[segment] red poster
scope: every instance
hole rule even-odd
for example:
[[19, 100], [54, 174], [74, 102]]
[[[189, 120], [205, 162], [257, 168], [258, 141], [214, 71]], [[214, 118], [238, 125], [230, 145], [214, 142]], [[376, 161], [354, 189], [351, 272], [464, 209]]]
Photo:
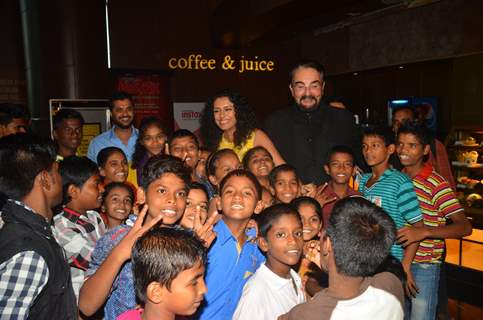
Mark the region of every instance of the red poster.
[[157, 74], [125, 74], [118, 77], [117, 90], [126, 92], [132, 95], [133, 97], [135, 108], [135, 126], [138, 127], [142, 118], [149, 116], [156, 116], [162, 119], [166, 125], [172, 127], [173, 119], [172, 111], [169, 105], [169, 95], [168, 78]]

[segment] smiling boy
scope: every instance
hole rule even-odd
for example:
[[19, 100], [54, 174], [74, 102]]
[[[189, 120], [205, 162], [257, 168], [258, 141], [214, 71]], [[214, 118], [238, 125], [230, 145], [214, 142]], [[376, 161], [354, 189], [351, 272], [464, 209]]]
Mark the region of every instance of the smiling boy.
[[93, 314], [107, 301], [104, 309], [105, 313], [105, 319], [114, 319], [122, 313], [135, 307], [136, 302], [130, 256], [131, 249], [136, 237], [140, 236], [134, 226], [143, 224], [142, 230], [148, 229], [162, 220], [161, 226], [174, 226], [180, 219], [185, 209], [188, 185], [190, 181], [189, 171], [179, 159], [171, 156], [160, 155], [151, 157], [146, 164], [143, 171], [143, 185], [138, 190], [137, 198], [139, 202], [147, 204], [138, 218], [140, 222], [136, 221], [133, 226], [132, 219], [129, 224], [124, 224], [108, 231], [98, 242], [92, 256], [92, 261], [87, 272], [87, 278], [81, 290], [79, 300], [79, 308], [85, 315], [89, 316]]
[[238, 169], [227, 174], [220, 183], [220, 198], [217, 198], [218, 208], [223, 212], [222, 219], [214, 227], [217, 237], [208, 253], [208, 261], [205, 281], [209, 290], [205, 297], [205, 303], [200, 309], [200, 319], [220, 320], [231, 319], [241, 295], [244, 284], [265, 259], [257, 246], [253, 241], [256, 235], [253, 229], [247, 230], [247, 226], [253, 214], [260, 212], [263, 206], [261, 199], [261, 187], [256, 178], [251, 172]]
[[349, 186], [349, 182], [354, 173], [355, 168], [354, 161], [354, 155], [352, 149], [346, 146], [334, 146], [330, 151], [327, 164], [324, 165], [325, 172], [330, 176], [330, 180], [327, 184], [327, 186], [320, 195], [315, 198], [320, 199], [337, 199], [326, 203], [321, 203], [323, 212], [323, 221], [324, 225], [327, 225], [330, 214], [337, 200], [347, 197], [356, 196], [360, 196], [360, 193]]
[[243, 293], [232, 320], [254, 319], [267, 320], [275, 319], [279, 316], [286, 313], [296, 305], [305, 302], [305, 294], [302, 288], [302, 281], [297, 272], [292, 269], [299, 261], [303, 251], [303, 240], [302, 223], [298, 212], [288, 204], [277, 204], [266, 209], [256, 216], [260, 235], [259, 240], [259, 247], [265, 252], [267, 259], [265, 263], [260, 266], [256, 272], [248, 281], [243, 289]]
[[[434, 319], [438, 300], [438, 290], [440, 270], [442, 262], [445, 243], [444, 238], [460, 238], [471, 234], [472, 227], [448, 182], [440, 174], [436, 173], [428, 160], [430, 151], [430, 136], [426, 128], [419, 124], [408, 122], [399, 128], [397, 139], [397, 153], [401, 162], [404, 167], [403, 171], [411, 178], [419, 201], [421, 210], [423, 214], [424, 226], [420, 227], [404, 227], [398, 231], [399, 241], [405, 245], [420, 241], [414, 260], [410, 267], [419, 290], [416, 296], [411, 299], [410, 315], [412, 320], [429, 319]], [[453, 222], [449, 225], [445, 225], [448, 219]]]
[[295, 168], [290, 165], [286, 164], [281, 165], [277, 166], [270, 172], [269, 176], [269, 180], [272, 193], [274, 194], [275, 200], [278, 203], [290, 203], [294, 199], [299, 196], [301, 191], [300, 182]]

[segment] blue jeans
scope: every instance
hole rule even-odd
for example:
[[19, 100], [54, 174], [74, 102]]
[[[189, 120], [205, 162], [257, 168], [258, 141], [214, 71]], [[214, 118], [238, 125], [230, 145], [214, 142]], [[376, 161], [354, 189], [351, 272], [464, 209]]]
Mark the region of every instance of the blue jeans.
[[440, 264], [420, 263], [413, 263], [411, 266], [411, 270], [414, 280], [419, 291], [415, 298], [410, 298], [410, 317], [405, 316], [405, 319], [418, 320], [435, 320], [438, 301], [438, 293], [440, 269], [441, 265]]

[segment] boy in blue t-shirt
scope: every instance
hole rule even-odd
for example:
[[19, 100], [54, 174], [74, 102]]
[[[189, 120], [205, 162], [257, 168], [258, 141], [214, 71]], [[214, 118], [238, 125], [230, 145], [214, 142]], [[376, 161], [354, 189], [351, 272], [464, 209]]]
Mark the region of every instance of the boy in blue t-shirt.
[[[389, 128], [383, 127], [376, 127], [368, 129], [364, 132], [362, 140], [362, 152], [366, 162], [371, 168], [371, 172], [362, 176], [359, 187], [359, 191], [367, 199], [385, 210], [394, 221], [398, 230], [408, 224], [419, 227], [423, 227], [422, 215], [419, 207], [419, 203], [411, 181], [408, 176], [394, 169], [390, 168], [389, 161], [391, 156], [395, 151], [395, 138], [393, 133]], [[417, 250], [419, 242], [415, 242], [404, 249], [399, 244], [394, 244], [391, 249], [391, 254], [402, 262], [403, 267], [407, 275], [406, 293], [413, 296], [417, 293], [417, 288], [414, 282], [410, 269], [411, 264]]]
[[220, 198], [218, 198], [218, 208], [223, 212], [222, 219], [215, 225], [214, 230], [218, 236], [209, 250], [205, 281], [209, 291], [205, 295], [205, 301], [198, 313], [199, 319], [222, 320], [231, 319], [241, 296], [243, 288], [248, 279], [258, 268], [265, 258], [258, 248], [255, 242], [255, 235], [250, 234], [251, 229], [247, 232], [247, 226], [253, 214], [262, 211], [263, 205], [261, 198], [261, 187], [256, 177], [249, 171], [237, 169], [225, 176], [220, 184]]

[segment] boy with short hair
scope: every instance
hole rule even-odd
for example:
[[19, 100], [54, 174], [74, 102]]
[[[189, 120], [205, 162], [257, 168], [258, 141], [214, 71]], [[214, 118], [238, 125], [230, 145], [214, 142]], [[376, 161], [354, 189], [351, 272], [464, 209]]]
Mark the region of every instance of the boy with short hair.
[[81, 286], [84, 280], [84, 276], [89, 266], [91, 255], [97, 242], [106, 231], [106, 227], [99, 213], [93, 210], [100, 207], [102, 203], [102, 191], [99, 171], [96, 164], [86, 157], [69, 156], [60, 162], [59, 169], [62, 178], [63, 186], [63, 202], [64, 206], [61, 212], [54, 217], [54, 234], [59, 244], [63, 247], [70, 265], [71, 274], [74, 291], [77, 297]]
[[269, 179], [271, 190], [274, 195], [275, 199], [277, 203], [290, 203], [294, 199], [300, 195], [301, 190], [300, 181], [297, 175], [296, 169], [292, 166], [288, 164], [284, 164], [274, 167], [269, 175]]
[[[200, 154], [198, 138], [191, 131], [184, 129], [179, 129], [174, 132], [171, 136], [168, 142], [169, 148], [169, 153], [174, 156], [180, 158], [189, 168], [194, 169], [198, 163]], [[191, 173], [194, 174], [194, 172]]]
[[78, 111], [73, 109], [63, 108], [58, 111], [53, 117], [53, 135], [57, 150], [57, 159], [61, 160], [68, 156], [76, 155], [78, 147], [79, 147], [82, 141], [83, 134], [82, 130], [84, 122], [82, 115]]
[[[456, 190], [456, 185], [446, 149], [443, 143], [434, 137], [430, 137], [430, 149], [428, 161], [432, 164], [433, 168], [443, 177], [447, 180], [453, 190]], [[417, 106], [403, 106], [393, 110], [392, 115], [393, 122], [392, 127], [393, 131], [397, 134], [398, 130], [404, 123], [418, 120], [419, 116], [416, 109]], [[398, 166], [398, 170], [402, 167]]]
[[[365, 198], [384, 209], [391, 217], [394, 221], [398, 230], [408, 224], [416, 226], [423, 226], [422, 217], [417, 198], [411, 181], [408, 176], [394, 169], [390, 169], [389, 162], [390, 158], [395, 151], [395, 140], [393, 132], [388, 127], [374, 127], [366, 130], [363, 135], [362, 144], [362, 152], [366, 162], [371, 167], [372, 173], [364, 174], [360, 180], [359, 190]], [[402, 262], [403, 268], [407, 275], [406, 294], [413, 295], [418, 290], [413, 280], [410, 267], [417, 249], [418, 243], [416, 242], [406, 247], [404, 251], [401, 245], [394, 244], [391, 249], [391, 254]]]
[[17, 133], [26, 133], [28, 129], [30, 118], [27, 108], [24, 105], [8, 103], [2, 103], [0, 106], [0, 138], [9, 135]]
[[397, 276], [390, 272], [374, 273], [387, 257], [396, 237], [396, 229], [393, 220], [380, 208], [360, 197], [342, 199], [337, 202], [329, 219], [329, 223], [320, 239], [320, 253], [317, 260], [313, 261], [329, 274], [329, 287], [319, 292], [308, 302], [294, 307], [290, 312], [279, 319], [302, 319], [306, 320], [319, 319], [349, 319], [402, 320], [404, 315], [404, 292], [402, 284]]
[[[430, 135], [426, 128], [417, 123], [407, 122], [399, 128], [397, 138], [397, 153], [403, 166], [403, 170], [412, 180], [420, 205], [424, 221], [424, 227], [405, 227], [398, 231], [399, 241], [406, 245], [416, 241], [421, 241], [411, 267], [412, 273], [419, 290], [416, 296], [411, 299], [410, 318], [414, 320], [435, 318], [438, 299], [438, 284], [445, 243], [444, 238], [460, 238], [471, 234], [472, 228], [448, 181], [435, 171], [428, 159], [430, 151]], [[448, 218], [452, 221], [452, 225], [445, 225]]]
[[300, 276], [292, 268], [297, 265], [303, 253], [304, 242], [303, 238], [302, 223], [299, 213], [290, 204], [277, 204], [265, 209], [255, 217], [258, 227], [259, 234], [258, 243], [259, 247], [265, 254], [267, 259], [265, 263], [261, 264], [255, 273], [248, 281], [244, 287], [243, 292], [232, 320], [239, 320], [250, 319], [267, 320], [277, 319], [277, 317], [286, 313], [296, 305], [305, 302], [305, 296]]
[[[261, 199], [261, 187], [256, 177], [249, 171], [238, 169], [227, 174], [220, 183], [220, 197], [216, 199], [219, 209], [222, 213], [222, 219], [214, 226], [213, 230], [216, 234], [216, 239], [208, 253], [208, 260], [205, 280], [209, 291], [205, 296], [206, 303], [200, 309], [198, 314], [200, 320], [220, 320], [231, 319], [238, 303], [245, 283], [265, 259], [254, 241], [257, 233], [252, 229], [247, 230], [252, 214], [260, 212], [263, 206]], [[216, 214], [207, 220], [216, 218]]]
[[203, 301], [203, 297], [207, 290], [204, 280], [204, 275], [207, 252], [200, 240], [191, 232], [185, 230], [172, 228], [156, 228], [149, 231], [137, 240], [132, 252], [132, 262], [136, 294], [144, 309], [130, 310], [119, 316], [117, 320], [155, 320], [159, 319], [168, 320], [175, 319], [176, 315], [192, 315]]
[[343, 145], [339, 145], [333, 147], [330, 151], [328, 157], [328, 161], [324, 166], [325, 173], [330, 176], [330, 181], [326, 183], [326, 186], [321, 193], [317, 194], [315, 198], [321, 203], [323, 216], [323, 225], [327, 225], [330, 214], [337, 200], [347, 197], [356, 196], [360, 196], [361, 194], [349, 186], [349, 182], [354, 173], [355, 168], [354, 163], [354, 155], [351, 148]]
[[150, 158], [143, 169], [142, 176], [142, 185], [138, 189], [137, 196], [138, 202], [146, 204], [138, 216], [132, 216], [123, 224], [110, 230], [99, 240], [93, 253], [90, 266], [86, 274], [87, 278], [81, 289], [79, 299], [79, 308], [85, 315], [90, 316], [96, 312], [106, 301], [104, 319], [113, 320], [122, 313], [135, 307], [136, 301], [133, 278], [131, 257], [132, 246], [137, 238], [156, 224], [161, 221], [161, 226], [174, 226], [180, 219], [185, 209], [188, 186], [190, 182], [190, 173], [187, 167], [176, 157], [163, 155], [158, 155]]
[[197, 170], [197, 166], [200, 159], [200, 153], [201, 155], [198, 139], [195, 134], [188, 130], [184, 129], [179, 129], [174, 132], [170, 138], [168, 143], [169, 147], [169, 154], [179, 158], [191, 169], [191, 177], [192, 181], [200, 183], [204, 185], [208, 192], [210, 200], [214, 196], [215, 192], [213, 187], [205, 177], [198, 175]]
[[27, 318], [44, 319], [77, 319], [77, 309], [68, 264], [60, 247], [53, 236], [50, 226], [53, 214], [51, 208], [61, 203], [62, 197], [62, 182], [58, 170], [58, 164], [55, 160], [55, 149], [51, 143], [44, 142], [33, 136], [19, 133], [0, 139], [0, 191], [10, 198], [2, 209], [0, 228], [0, 308], [2, 318], [21, 319]]

